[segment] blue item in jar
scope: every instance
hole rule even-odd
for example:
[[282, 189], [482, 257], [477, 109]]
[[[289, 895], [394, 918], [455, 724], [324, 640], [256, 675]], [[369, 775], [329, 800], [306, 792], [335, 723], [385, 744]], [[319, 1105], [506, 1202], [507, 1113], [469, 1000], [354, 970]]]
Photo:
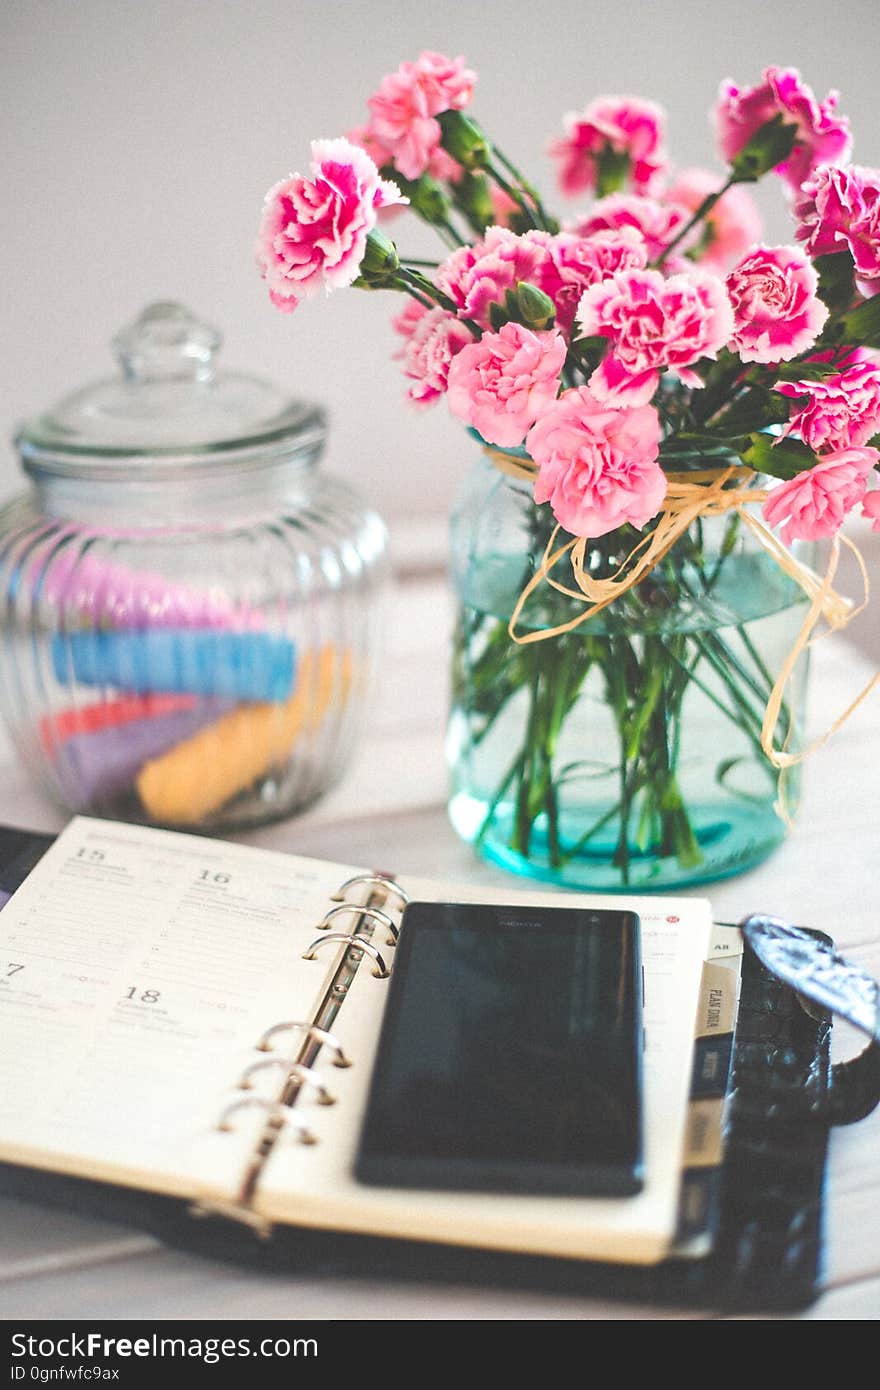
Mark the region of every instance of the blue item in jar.
[[239, 633], [207, 630], [148, 629], [140, 631], [85, 631], [52, 637], [52, 659], [55, 676], [65, 686], [74, 680], [85, 685], [110, 686], [141, 694], [150, 692], [189, 693], [246, 701], [275, 702], [285, 701], [292, 692], [295, 673], [294, 644], [287, 638], [259, 631]]

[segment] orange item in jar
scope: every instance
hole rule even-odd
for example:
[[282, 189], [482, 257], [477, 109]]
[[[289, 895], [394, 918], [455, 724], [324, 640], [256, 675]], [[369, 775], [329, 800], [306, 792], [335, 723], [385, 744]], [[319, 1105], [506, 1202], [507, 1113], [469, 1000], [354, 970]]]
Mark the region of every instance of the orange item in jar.
[[302, 732], [318, 727], [334, 697], [341, 703], [346, 699], [350, 681], [350, 654], [327, 645], [317, 654], [307, 651], [300, 660], [296, 690], [287, 702], [243, 705], [157, 758], [146, 763], [136, 778], [136, 787], [146, 813], [159, 823], [197, 824], [286, 758]]

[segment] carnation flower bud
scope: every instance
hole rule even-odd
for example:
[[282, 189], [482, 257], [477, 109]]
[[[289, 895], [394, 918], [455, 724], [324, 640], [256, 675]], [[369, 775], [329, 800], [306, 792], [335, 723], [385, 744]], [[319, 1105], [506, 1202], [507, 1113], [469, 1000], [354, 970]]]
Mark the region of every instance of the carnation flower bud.
[[545, 293], [530, 283], [521, 281], [516, 284], [515, 297], [519, 319], [526, 326], [534, 330], [543, 330], [553, 326], [555, 319], [555, 306], [553, 300]]
[[360, 279], [365, 285], [373, 287], [385, 284], [394, 276], [400, 265], [399, 257], [396, 246], [383, 232], [375, 228], [367, 235], [365, 252], [360, 268]]
[[475, 122], [458, 110], [448, 110], [436, 117], [442, 130], [441, 147], [468, 170], [484, 168], [489, 162], [491, 150], [488, 140]]
[[432, 224], [443, 221], [448, 215], [450, 204], [442, 185], [430, 175], [425, 174], [415, 180], [408, 180], [395, 169], [386, 174], [400, 189], [402, 194], [407, 198], [412, 209], [425, 221]]
[[455, 204], [464, 214], [472, 226], [482, 232], [487, 227], [498, 221], [493, 203], [489, 182], [485, 175], [464, 170], [461, 178], [452, 185], [452, 194]]

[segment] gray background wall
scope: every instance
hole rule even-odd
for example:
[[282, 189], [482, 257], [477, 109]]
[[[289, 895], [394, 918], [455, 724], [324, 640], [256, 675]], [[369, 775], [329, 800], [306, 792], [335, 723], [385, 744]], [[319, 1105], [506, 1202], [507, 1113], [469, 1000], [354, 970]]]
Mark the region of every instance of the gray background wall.
[[[151, 0], [4, 0], [0, 8], [3, 331], [0, 430], [7, 439], [16, 421], [79, 383], [112, 370], [107, 344], [114, 331], [154, 298], [180, 298], [225, 331], [227, 362], [271, 375], [298, 394], [323, 399], [334, 413], [329, 463], [357, 478], [392, 520], [445, 509], [469, 456], [468, 447], [443, 408], [416, 416], [403, 405], [398, 368], [389, 362], [391, 297], [342, 292], [286, 318], [269, 307], [250, 254], [263, 194], [273, 181], [307, 162], [309, 138], [341, 133], [362, 119], [366, 99], [384, 73], [425, 46], [465, 54], [481, 75], [473, 109], [492, 135], [552, 192], [551, 170], [543, 152], [563, 113], [602, 92], [629, 91], [652, 96], [668, 108], [670, 145], [678, 164], [713, 164], [714, 142], [706, 114], [724, 75], [751, 84], [768, 62], [796, 63], [820, 95], [836, 85], [855, 128], [859, 162], [879, 164], [877, 0], [852, 0], [838, 11], [825, 0], [682, 0], [654, 3], [637, 0], [507, 0], [503, 5], [469, 0], [345, 3], [334, 0]], [[770, 188], [768, 230], [775, 239], [791, 236], [788, 217]], [[17, 488], [16, 463], [8, 447], [0, 455], [0, 498]], [[433, 245], [421, 227], [399, 223], [405, 243], [425, 254]]]

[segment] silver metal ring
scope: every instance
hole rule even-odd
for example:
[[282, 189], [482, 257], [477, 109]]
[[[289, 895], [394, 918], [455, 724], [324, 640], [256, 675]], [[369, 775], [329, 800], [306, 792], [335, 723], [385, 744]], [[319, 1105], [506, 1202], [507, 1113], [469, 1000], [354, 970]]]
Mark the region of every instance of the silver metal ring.
[[233, 1132], [235, 1127], [231, 1122], [231, 1118], [235, 1113], [248, 1108], [259, 1108], [270, 1114], [276, 1116], [280, 1127], [286, 1130], [291, 1128], [295, 1130], [299, 1141], [305, 1144], [313, 1144], [317, 1142], [316, 1136], [300, 1121], [291, 1119], [289, 1112], [276, 1101], [256, 1096], [247, 1096], [229, 1103], [224, 1109], [217, 1123], [217, 1130], [223, 1132]]
[[281, 1068], [288, 1072], [290, 1067], [290, 1062], [281, 1056], [277, 1056], [256, 1061], [250, 1064], [242, 1073], [237, 1085], [237, 1089], [244, 1090], [253, 1090], [251, 1079], [254, 1074], [272, 1068]]
[[317, 950], [331, 942], [345, 942], [372, 956], [376, 962], [377, 968], [372, 971], [373, 976], [379, 978], [387, 978], [391, 973], [376, 946], [370, 941], [365, 938], [350, 934], [334, 932], [318, 938], [312, 942], [303, 958], [308, 960], [315, 959]]
[[294, 1031], [301, 1032], [334, 1052], [332, 1064], [339, 1068], [349, 1068], [353, 1062], [345, 1053], [338, 1039], [333, 1033], [315, 1026], [298, 1021], [285, 1021], [272, 1026], [264, 1032], [257, 1045], [257, 1050], [263, 1052], [273, 1052], [270, 1042], [273, 1037], [283, 1032]]
[[331, 1105], [335, 1103], [336, 1098], [324, 1084], [317, 1072], [301, 1063], [295, 1063], [289, 1070], [289, 1079], [297, 1078], [301, 1083], [309, 1085], [315, 1090], [318, 1102], [322, 1105]]
[[380, 874], [360, 874], [345, 881], [331, 898], [332, 901], [343, 901], [347, 890], [351, 887], [365, 884], [385, 888], [387, 892], [396, 895], [402, 907], [406, 907], [410, 900], [408, 896], [395, 880]]
[[388, 914], [377, 908], [355, 903], [344, 903], [328, 910], [318, 927], [321, 931], [330, 926], [331, 920], [340, 914], [353, 913], [370, 918], [384, 926], [389, 934], [386, 938], [386, 945], [396, 945], [400, 930]]

